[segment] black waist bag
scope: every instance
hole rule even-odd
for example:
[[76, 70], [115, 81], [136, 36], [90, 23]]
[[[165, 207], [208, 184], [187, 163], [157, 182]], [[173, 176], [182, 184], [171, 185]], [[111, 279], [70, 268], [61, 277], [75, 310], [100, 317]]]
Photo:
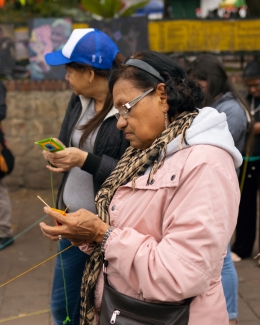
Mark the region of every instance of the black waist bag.
[[118, 292], [109, 285], [107, 279], [107, 274], [104, 272], [104, 289], [99, 318], [99, 325], [110, 325], [108, 324], [122, 325], [187, 325], [189, 320], [189, 315], [190, 305], [194, 298], [186, 299], [183, 304], [160, 304], [143, 301], [130, 297]]

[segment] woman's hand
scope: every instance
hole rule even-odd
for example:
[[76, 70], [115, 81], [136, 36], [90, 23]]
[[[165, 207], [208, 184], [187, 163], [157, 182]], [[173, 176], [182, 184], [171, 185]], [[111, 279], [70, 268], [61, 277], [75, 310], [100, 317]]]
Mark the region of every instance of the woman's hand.
[[59, 213], [54, 211], [49, 208], [45, 207], [44, 212], [62, 224], [61, 226], [49, 226], [42, 222], [40, 224], [41, 229], [45, 237], [47, 237], [55, 242], [59, 239], [59, 235], [71, 241], [74, 246], [79, 246], [85, 243], [101, 243], [106, 232], [109, 227], [109, 225], [103, 222], [98, 216], [87, 210], [81, 209], [75, 212], [66, 214], [66, 216], [64, 216]]
[[67, 171], [74, 167], [82, 167], [87, 157], [88, 153], [74, 147], [70, 147], [60, 151], [52, 153], [54, 152], [43, 151], [44, 158], [50, 162], [54, 167], [48, 165], [45, 167], [51, 171], [58, 173]]

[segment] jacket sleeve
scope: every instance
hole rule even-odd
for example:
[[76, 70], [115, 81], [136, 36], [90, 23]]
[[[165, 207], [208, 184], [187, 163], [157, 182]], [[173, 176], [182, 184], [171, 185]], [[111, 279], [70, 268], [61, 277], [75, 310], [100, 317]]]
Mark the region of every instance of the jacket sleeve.
[[93, 175], [94, 179], [101, 184], [104, 182], [114, 169], [118, 161], [118, 160], [106, 155], [103, 155], [100, 157], [94, 154], [90, 153], [89, 152], [87, 158], [81, 169]]
[[[213, 282], [218, 282], [227, 246], [235, 226], [239, 201], [237, 184], [232, 184], [231, 180], [224, 173], [209, 165], [204, 164], [195, 168], [178, 186], [178, 191], [174, 192], [173, 187], [163, 194], [173, 195], [160, 223], [156, 222], [161, 217], [155, 216], [154, 221], [158, 228], [162, 221], [162, 239], [159, 243], [150, 234], [142, 234], [131, 228], [126, 227], [122, 229], [116, 228], [108, 238], [105, 248], [105, 256], [112, 268], [113, 267], [135, 292], [142, 295], [145, 299], [165, 301], [178, 301], [205, 293]], [[154, 219], [149, 215], [147, 219]]]
[[7, 109], [5, 100], [6, 98], [6, 90], [3, 84], [0, 81], [0, 121], [2, 121], [6, 116], [6, 111]]

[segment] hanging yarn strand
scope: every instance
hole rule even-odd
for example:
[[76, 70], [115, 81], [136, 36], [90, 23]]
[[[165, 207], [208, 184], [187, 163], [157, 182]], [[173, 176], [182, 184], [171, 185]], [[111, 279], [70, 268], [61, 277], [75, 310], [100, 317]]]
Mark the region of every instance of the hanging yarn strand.
[[33, 270], [39, 266], [50, 260], [55, 257], [59, 255], [65, 251], [72, 247], [72, 245], [70, 245], [70, 246], [61, 251], [57, 253], [45, 260], [38, 264], [26, 271], [22, 273], [8, 281], [0, 285], [0, 288], [15, 280], [23, 275], [24, 275], [29, 272]]
[[[58, 243], [58, 250], [60, 253], [60, 257], [62, 274], [63, 280], [64, 291], [66, 310], [66, 317], [64, 321], [63, 320], [63, 325], [65, 325], [69, 322], [71, 322], [71, 320], [69, 316], [68, 303], [67, 289], [66, 284], [66, 280], [65, 275], [63, 262], [61, 253], [67, 249], [61, 251], [60, 246], [60, 240]], [[53, 207], [56, 209], [55, 198], [54, 191], [53, 178], [52, 171], [50, 171], [50, 182], [52, 194]], [[69, 206], [69, 204], [64, 211], [65, 212], [66, 212]]]
[[52, 171], [50, 171], [50, 179], [51, 187], [52, 195], [53, 207], [56, 208], [55, 200], [54, 189], [53, 182], [53, 178]]
[[[62, 254], [60, 254], [60, 258], [62, 274], [63, 279], [64, 293], [65, 297], [66, 313], [66, 317], [64, 321], [63, 320], [63, 325], [65, 325], [68, 323], [66, 322], [71, 322], [71, 320], [69, 316], [68, 305], [68, 298], [67, 293], [66, 280], [65, 276], [63, 263]], [[59, 250], [60, 252], [60, 240], [58, 243]]]

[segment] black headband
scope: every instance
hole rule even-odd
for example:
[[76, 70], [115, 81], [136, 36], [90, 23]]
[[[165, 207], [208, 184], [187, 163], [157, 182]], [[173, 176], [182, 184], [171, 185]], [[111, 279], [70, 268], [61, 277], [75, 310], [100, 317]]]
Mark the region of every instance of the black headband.
[[125, 64], [127, 65], [136, 67], [143, 70], [144, 71], [150, 74], [156, 78], [163, 82], [165, 82], [165, 79], [161, 76], [159, 72], [150, 65], [143, 61], [138, 59], [134, 59], [130, 58], [131, 59], [127, 59], [121, 64]]

